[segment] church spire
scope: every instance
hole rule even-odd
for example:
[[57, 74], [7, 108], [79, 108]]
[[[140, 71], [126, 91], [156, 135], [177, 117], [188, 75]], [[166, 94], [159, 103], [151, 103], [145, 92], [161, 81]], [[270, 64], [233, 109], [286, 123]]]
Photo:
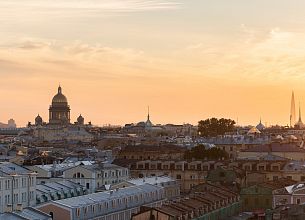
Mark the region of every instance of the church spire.
[[149, 122], [150, 118], [150, 110], [148, 105], [148, 112], [147, 119]]
[[301, 115], [301, 106], [299, 102], [299, 122], [302, 122]]
[[58, 94], [61, 94], [62, 93], [62, 89], [60, 83], [58, 89]]

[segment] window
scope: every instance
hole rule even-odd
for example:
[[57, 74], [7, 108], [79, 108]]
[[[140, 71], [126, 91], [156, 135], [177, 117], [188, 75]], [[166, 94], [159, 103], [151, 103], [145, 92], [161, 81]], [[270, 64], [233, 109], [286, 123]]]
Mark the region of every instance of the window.
[[302, 201], [298, 198], [296, 201], [297, 204], [300, 204], [301, 202]]
[[80, 215], [80, 209], [78, 207], [76, 210], [76, 216], [79, 217]]
[[300, 180], [301, 178], [301, 181], [305, 181], [305, 176], [301, 176]]
[[86, 183], [86, 188], [89, 189], [90, 189], [90, 184], [88, 183]]
[[273, 181], [277, 181], [278, 180], [278, 176], [273, 176]]
[[178, 174], [176, 177], [176, 179], [181, 179], [181, 175]]
[[260, 166], [259, 165], [258, 170], [265, 170], [265, 166]]
[[176, 165], [176, 169], [181, 170], [182, 170], [182, 165]]
[[279, 166], [272, 166], [272, 170], [275, 171], [279, 171]]

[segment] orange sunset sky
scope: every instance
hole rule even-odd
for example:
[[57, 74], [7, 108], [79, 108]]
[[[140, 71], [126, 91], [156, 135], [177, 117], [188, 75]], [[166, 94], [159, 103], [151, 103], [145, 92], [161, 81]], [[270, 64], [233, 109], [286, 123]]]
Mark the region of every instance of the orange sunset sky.
[[151, 119], [153, 123], [196, 123], [201, 119], [212, 117], [225, 117], [239, 120], [239, 125], [258, 124], [260, 116], [265, 124], [289, 124], [291, 90], [295, 90], [296, 104], [300, 101], [305, 113], [305, 1], [299, 0], [145, 0], [0, 0], [0, 74], [1, 78], [0, 95], [0, 121], [5, 122], [10, 118], [14, 118], [19, 126], [23, 126], [29, 121], [33, 121], [38, 112], [47, 122], [48, 108], [60, 82], [71, 107], [71, 114], [73, 122], [81, 112], [86, 120], [98, 125], [109, 124], [122, 124], [145, 120], [149, 104], [151, 111]]

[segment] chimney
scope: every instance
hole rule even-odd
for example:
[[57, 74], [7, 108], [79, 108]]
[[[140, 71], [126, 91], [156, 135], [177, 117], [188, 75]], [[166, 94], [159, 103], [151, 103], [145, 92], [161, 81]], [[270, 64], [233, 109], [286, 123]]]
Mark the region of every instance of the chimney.
[[20, 203], [18, 203], [16, 209], [16, 210], [21, 212], [23, 209], [22, 204]]
[[12, 211], [12, 205], [11, 204], [7, 204], [7, 206], [5, 208], [4, 212], [11, 213]]

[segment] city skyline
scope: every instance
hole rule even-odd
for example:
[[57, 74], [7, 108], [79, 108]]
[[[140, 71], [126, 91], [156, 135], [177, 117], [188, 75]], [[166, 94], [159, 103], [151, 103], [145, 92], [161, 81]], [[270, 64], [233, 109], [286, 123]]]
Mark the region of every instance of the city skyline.
[[257, 124], [261, 116], [263, 123], [289, 125], [291, 90], [295, 91], [296, 99], [304, 103], [302, 96], [305, 92], [304, 86], [305, 80], [303, 59], [305, 52], [303, 31], [305, 16], [302, 10], [305, 6], [305, 2], [297, 1], [292, 2], [271, 0], [267, 2], [262, 0], [247, 2], [240, 0], [231, 1], [219, 0], [211, 2], [207, 1], [157, 0], [107, 0], [103, 1], [87, 0], [80, 2], [74, 0], [52, 1], [26, 0], [22, 1], [0, 1], [1, 10], [0, 19], [1, 28], [0, 33], [0, 74], [2, 81], [0, 89], [0, 97], [2, 104], [0, 111], [0, 121], [5, 122], [10, 118], [14, 118], [19, 126], [24, 126], [38, 114], [47, 119], [46, 109], [59, 82], [63, 85], [71, 103], [77, 111], [71, 111], [71, 118], [75, 118], [81, 113], [86, 113], [86, 119], [96, 124], [123, 124], [146, 119], [146, 107], [151, 106], [151, 115], [153, 123], [189, 123], [196, 124], [199, 120], [211, 117], [223, 117], [238, 120], [241, 125]]

